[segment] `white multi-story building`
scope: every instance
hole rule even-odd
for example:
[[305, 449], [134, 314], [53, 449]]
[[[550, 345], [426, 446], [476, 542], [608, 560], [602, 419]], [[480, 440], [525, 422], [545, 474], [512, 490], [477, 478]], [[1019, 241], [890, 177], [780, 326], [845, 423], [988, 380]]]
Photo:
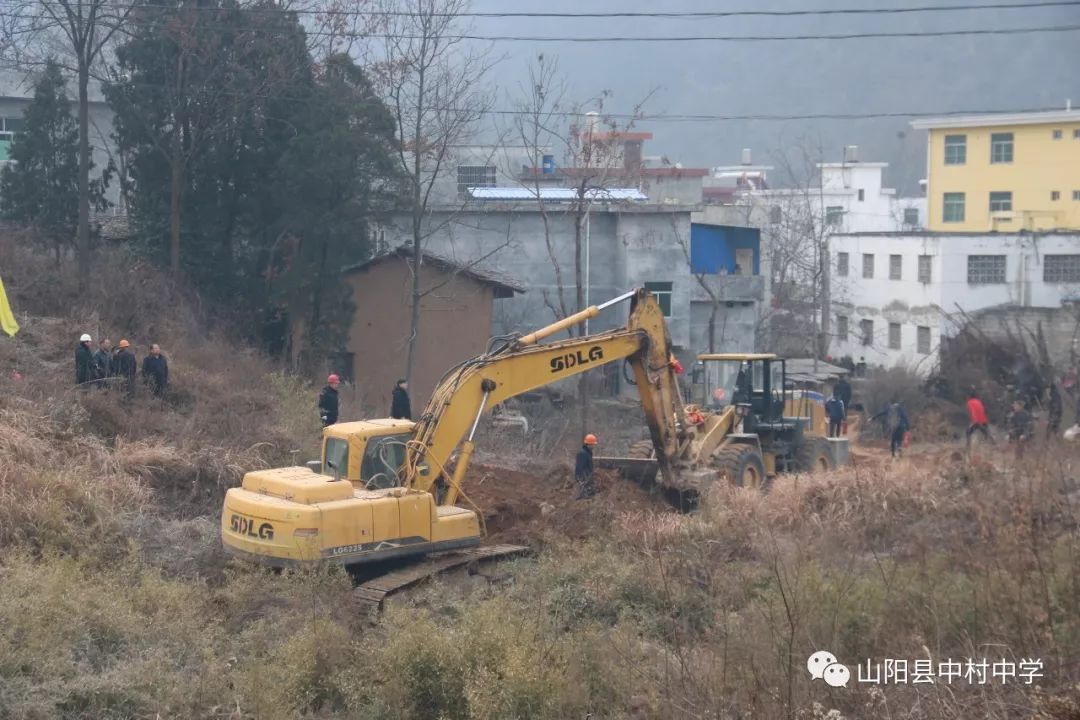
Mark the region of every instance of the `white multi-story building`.
[[947, 233], [922, 231], [914, 232], [869, 232], [833, 235], [830, 239], [831, 261], [831, 356], [862, 358], [870, 365], [905, 366], [925, 375], [935, 367], [942, 340], [955, 334], [973, 312], [993, 307], [1060, 308], [1065, 301], [1080, 299], [1080, 233]]

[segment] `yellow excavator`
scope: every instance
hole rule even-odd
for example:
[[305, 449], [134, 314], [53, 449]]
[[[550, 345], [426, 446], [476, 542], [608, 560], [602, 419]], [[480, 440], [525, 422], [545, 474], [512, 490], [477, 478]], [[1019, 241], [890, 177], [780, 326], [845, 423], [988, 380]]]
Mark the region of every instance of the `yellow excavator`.
[[[226, 552], [269, 566], [284, 567], [325, 561], [348, 565], [468, 547], [481, 542], [481, 525], [476, 511], [457, 505], [475, 447], [473, 438], [482, 417], [504, 400], [612, 362], [623, 361], [631, 367], [650, 437], [636, 457], [612, 459], [621, 470], [645, 470], [667, 491], [683, 496], [693, 494], [720, 476], [742, 485], [764, 485], [767, 468], [775, 468], [770, 449], [754, 431], [743, 431], [744, 419], [754, 417], [753, 387], [746, 402], [731, 404], [715, 412], [684, 407], [670, 337], [657, 299], [641, 288], [599, 305], [593, 306], [528, 335], [494, 339], [498, 346], [449, 370], [439, 383], [418, 422], [381, 419], [336, 424], [324, 430], [321, 460], [312, 467], [288, 467], [246, 473], [241, 486], [227, 491], [220, 526]], [[625, 328], [541, 344], [542, 340], [583, 322], [622, 302], [630, 302]], [[791, 442], [800, 443], [802, 420], [791, 417]]]

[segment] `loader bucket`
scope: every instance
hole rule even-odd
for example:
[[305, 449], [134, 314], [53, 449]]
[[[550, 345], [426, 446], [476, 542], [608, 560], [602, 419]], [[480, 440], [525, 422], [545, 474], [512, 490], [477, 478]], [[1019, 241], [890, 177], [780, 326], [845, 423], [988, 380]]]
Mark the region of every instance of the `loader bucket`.
[[596, 457], [593, 464], [597, 468], [618, 470], [625, 478], [647, 486], [654, 484], [660, 465], [656, 459], [649, 459], [625, 457]]

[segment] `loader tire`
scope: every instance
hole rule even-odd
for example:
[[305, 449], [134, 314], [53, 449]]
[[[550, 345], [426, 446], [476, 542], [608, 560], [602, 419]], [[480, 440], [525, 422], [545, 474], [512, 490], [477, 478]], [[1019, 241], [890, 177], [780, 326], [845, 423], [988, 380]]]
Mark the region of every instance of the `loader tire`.
[[835, 466], [826, 439], [819, 437], [807, 437], [795, 455], [797, 472], [814, 474], [831, 471]]
[[630, 458], [641, 459], [650, 459], [654, 457], [654, 448], [652, 440], [643, 440], [632, 443], [629, 448], [628, 455]]
[[754, 488], [764, 491], [768, 488], [769, 480], [765, 472], [763, 458], [755, 446], [741, 444], [733, 444], [722, 448], [713, 455], [713, 465], [716, 470], [718, 478], [723, 479], [737, 487]]

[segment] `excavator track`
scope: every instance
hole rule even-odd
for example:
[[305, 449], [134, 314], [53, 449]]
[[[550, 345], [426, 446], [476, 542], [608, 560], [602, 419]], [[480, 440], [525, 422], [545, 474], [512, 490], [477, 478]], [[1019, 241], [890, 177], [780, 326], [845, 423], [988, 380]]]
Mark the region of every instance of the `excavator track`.
[[354, 597], [372, 613], [376, 613], [381, 609], [384, 599], [388, 596], [437, 575], [468, 564], [474, 561], [481, 562], [496, 559], [513, 557], [527, 553], [530, 549], [525, 546], [501, 544], [475, 547], [462, 550], [432, 554], [419, 561], [358, 584], [354, 590]]

